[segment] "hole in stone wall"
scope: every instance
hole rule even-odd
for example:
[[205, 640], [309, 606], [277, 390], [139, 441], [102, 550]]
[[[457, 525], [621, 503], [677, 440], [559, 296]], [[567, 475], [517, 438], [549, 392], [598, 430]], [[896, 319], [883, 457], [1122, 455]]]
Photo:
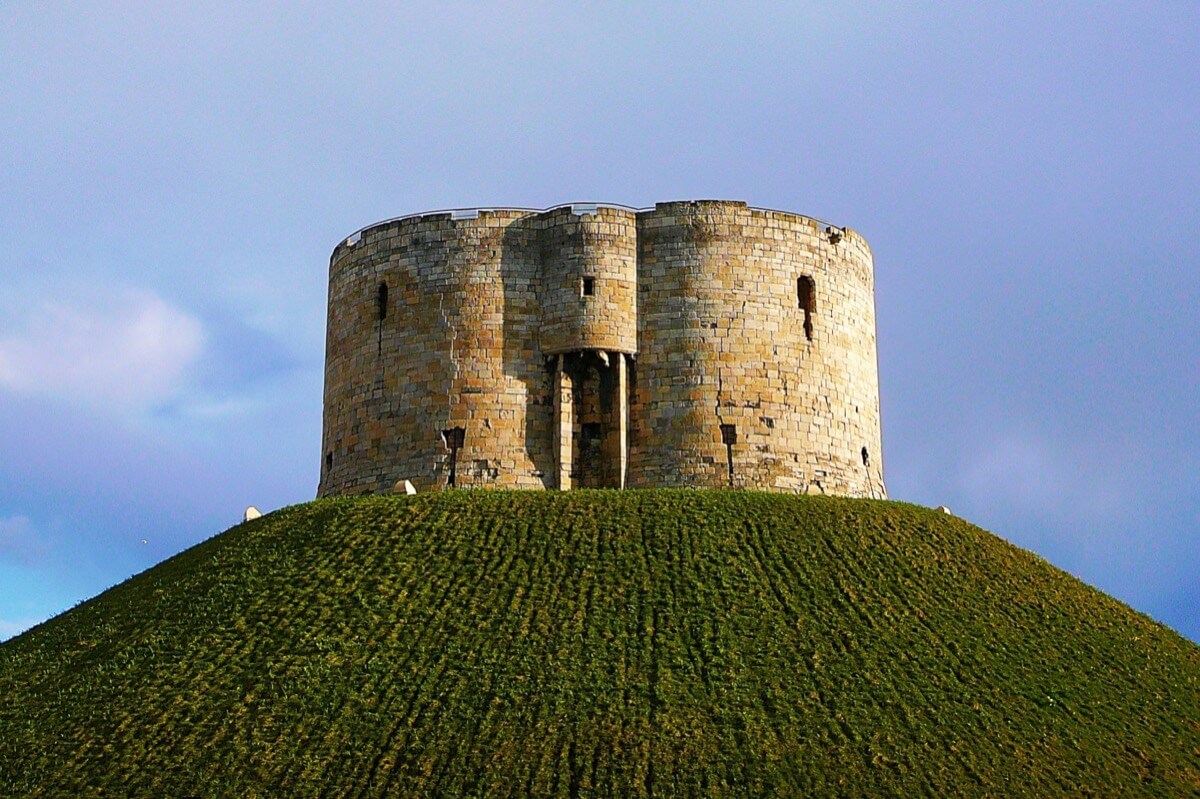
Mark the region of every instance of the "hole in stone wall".
[[379, 321], [386, 319], [388, 308], [388, 297], [389, 291], [386, 283], [380, 283], [378, 287], [376, 295], [377, 317]]
[[477, 459], [472, 462], [472, 470], [475, 477], [483, 479], [494, 480], [498, 477], [499, 468], [492, 466], [488, 459]]
[[863, 447], [861, 451], [861, 455], [862, 461], [864, 465], [869, 467], [869, 453], [867, 448]]
[[450, 455], [448, 481], [448, 486], [453, 488], [456, 484], [456, 475], [457, 457], [459, 449], [463, 446], [465, 439], [465, 429], [462, 427], [455, 427], [442, 431], [442, 437], [446, 447], [450, 449]]
[[797, 280], [798, 307], [804, 311], [804, 321], [803, 326], [807, 341], [813, 341], [813, 317], [815, 313], [815, 282], [811, 276], [800, 276]]
[[331, 470], [333, 463], [333, 454], [331, 451], [326, 453], [325, 458], [325, 465], [326, 471]]
[[733, 488], [734, 482], [733, 446], [737, 443], [737, 436], [736, 425], [724, 423], [720, 425], [722, 441], [726, 445], [727, 455], [728, 481], [729, 486]]
[[581, 296], [588, 297], [595, 295], [595, 278], [591, 276], [584, 276], [581, 281]]

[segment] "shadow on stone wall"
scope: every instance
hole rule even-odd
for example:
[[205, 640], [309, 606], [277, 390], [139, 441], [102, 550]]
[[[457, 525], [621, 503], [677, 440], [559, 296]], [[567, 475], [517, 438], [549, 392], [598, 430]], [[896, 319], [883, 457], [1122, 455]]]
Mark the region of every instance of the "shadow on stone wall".
[[502, 250], [500, 266], [504, 301], [503, 336], [503, 369], [506, 376], [518, 380], [524, 385], [526, 398], [524, 444], [536, 476], [546, 488], [556, 488], [556, 464], [553, 431], [554, 399], [553, 393], [554, 363], [542, 357], [538, 337], [541, 315], [539, 296], [540, 286], [540, 248], [535, 216], [513, 222], [506, 227], [501, 243]]

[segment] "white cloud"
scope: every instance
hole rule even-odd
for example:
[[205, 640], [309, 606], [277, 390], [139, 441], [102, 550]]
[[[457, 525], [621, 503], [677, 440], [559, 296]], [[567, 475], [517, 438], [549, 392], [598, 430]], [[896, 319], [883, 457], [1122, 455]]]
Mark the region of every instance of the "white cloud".
[[56, 297], [37, 297], [20, 304], [10, 298], [0, 319], [0, 387], [25, 394], [48, 397], [79, 406], [122, 412], [137, 412], [177, 395], [188, 371], [204, 350], [205, 331], [199, 320], [147, 290], [119, 290], [65, 290]]

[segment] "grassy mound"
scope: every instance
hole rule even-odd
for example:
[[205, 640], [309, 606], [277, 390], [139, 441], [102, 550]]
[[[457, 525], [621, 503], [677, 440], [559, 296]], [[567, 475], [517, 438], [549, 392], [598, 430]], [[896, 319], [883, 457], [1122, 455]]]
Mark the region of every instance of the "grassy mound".
[[329, 499], [287, 509], [218, 535], [0, 647], [0, 795], [196, 797], [377, 796], [1190, 796], [1200, 793], [1200, 647], [1021, 550], [963, 521], [901, 503], [732, 492], [579, 492], [564, 493], [455, 492], [437, 495]]

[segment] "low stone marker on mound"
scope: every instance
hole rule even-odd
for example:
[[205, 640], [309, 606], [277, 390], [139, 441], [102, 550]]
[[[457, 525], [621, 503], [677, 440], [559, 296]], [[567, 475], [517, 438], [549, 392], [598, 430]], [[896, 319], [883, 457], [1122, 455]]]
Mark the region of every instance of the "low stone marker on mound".
[[260, 518], [263, 514], [254, 506], [252, 505], [247, 507], [243, 515], [243, 523], [255, 519]]

